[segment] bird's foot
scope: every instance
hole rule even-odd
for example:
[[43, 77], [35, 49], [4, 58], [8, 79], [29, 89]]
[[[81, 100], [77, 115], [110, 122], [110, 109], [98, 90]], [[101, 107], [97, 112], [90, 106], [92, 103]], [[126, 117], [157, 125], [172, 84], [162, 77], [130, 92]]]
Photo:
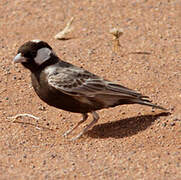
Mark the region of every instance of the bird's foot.
[[85, 112], [83, 115], [82, 113], [83, 119], [79, 122], [73, 127], [67, 131], [61, 136], [66, 137], [73, 131], [78, 127], [79, 127], [79, 125], [83, 123], [85, 121], [87, 121], [85, 120], [89, 117], [88, 116]]

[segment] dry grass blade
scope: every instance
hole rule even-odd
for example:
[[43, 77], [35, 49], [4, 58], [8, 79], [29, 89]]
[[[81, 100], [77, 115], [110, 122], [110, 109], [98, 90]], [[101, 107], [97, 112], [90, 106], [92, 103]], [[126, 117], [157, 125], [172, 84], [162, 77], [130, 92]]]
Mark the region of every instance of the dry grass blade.
[[53, 37], [56, 39], [61, 40], [66, 40], [71, 38], [67, 38], [66, 35], [72, 31], [73, 29], [71, 26], [73, 22], [74, 18], [73, 16], [67, 24], [65, 28]]
[[6, 117], [9, 119], [13, 119], [12, 123], [13, 122], [18, 118], [21, 117], [25, 117], [26, 116], [34, 119], [39, 120], [40, 118], [30, 114], [24, 113], [26, 114], [18, 114], [14, 116], [10, 117]]

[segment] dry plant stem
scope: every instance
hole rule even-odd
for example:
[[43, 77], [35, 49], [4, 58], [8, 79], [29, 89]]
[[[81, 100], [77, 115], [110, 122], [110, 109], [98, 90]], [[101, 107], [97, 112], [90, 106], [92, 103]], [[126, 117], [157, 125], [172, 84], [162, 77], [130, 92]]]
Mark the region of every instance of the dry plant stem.
[[117, 53], [118, 52], [120, 48], [119, 37], [123, 34], [123, 30], [121, 29], [116, 28], [112, 28], [110, 31], [110, 32], [113, 36], [113, 51]]
[[144, 52], [139, 51], [137, 52], [131, 52], [127, 54], [139, 54], [150, 55], [152, 53], [150, 52], [146, 52], [142, 51]]
[[119, 39], [114, 39], [113, 42], [113, 51], [117, 53], [118, 51], [119, 53], [120, 48], [121, 44], [120, 46]]
[[13, 119], [13, 123], [18, 117], [25, 117], [26, 116], [34, 119], [39, 120], [40, 118], [30, 114], [24, 113], [26, 114], [18, 114], [14, 116], [10, 117], [6, 117], [9, 119]]
[[65, 28], [53, 37], [56, 39], [61, 40], [65, 40], [66, 39], [66, 35], [71, 32], [73, 28], [71, 26], [73, 22], [74, 18], [73, 16], [67, 24]]

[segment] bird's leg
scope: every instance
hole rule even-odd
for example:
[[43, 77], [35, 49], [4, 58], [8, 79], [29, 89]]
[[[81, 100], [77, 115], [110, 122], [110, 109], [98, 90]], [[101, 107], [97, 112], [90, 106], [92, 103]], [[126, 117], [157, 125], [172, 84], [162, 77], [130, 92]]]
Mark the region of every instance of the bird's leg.
[[75, 140], [79, 138], [84, 134], [96, 123], [97, 123], [98, 119], [99, 119], [99, 115], [94, 111], [92, 112], [93, 118], [93, 119], [90, 124], [89, 124], [75, 137], [70, 140]]
[[88, 116], [86, 113], [82, 114], [83, 118], [80, 122], [79, 122], [73, 127], [67, 131], [63, 134], [64, 137], [71, 133], [73, 131], [81, 124], [85, 121], [87, 121], [85, 120], [89, 117]]

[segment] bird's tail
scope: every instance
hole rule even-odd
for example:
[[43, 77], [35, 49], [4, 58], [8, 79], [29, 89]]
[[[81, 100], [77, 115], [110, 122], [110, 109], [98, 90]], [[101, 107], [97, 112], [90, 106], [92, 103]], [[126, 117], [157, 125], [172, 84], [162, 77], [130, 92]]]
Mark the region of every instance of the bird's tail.
[[167, 111], [167, 109], [166, 109], [161, 106], [151, 103], [151, 102], [148, 98], [147, 100], [148, 96], [142, 96], [137, 99], [133, 99], [131, 100], [134, 104], [135, 103], [143, 105], [150, 106], [154, 108], [161, 109], [165, 111]]
[[[104, 103], [106, 102], [107, 107], [113, 107], [118, 105], [127, 104], [139, 104], [153, 107], [154, 108], [162, 109], [162, 110], [166, 111], [168, 110], [158, 105], [151, 103], [148, 96], [146, 96], [142, 95], [142, 94], [130, 89], [120, 85], [112, 83], [113, 82], [108, 82], [107, 89], [105, 89], [110, 91], [105, 91], [107, 92], [103, 94], [105, 95], [104, 96], [100, 96], [101, 99], [104, 99]], [[106, 93], [107, 96], [105, 96]]]

